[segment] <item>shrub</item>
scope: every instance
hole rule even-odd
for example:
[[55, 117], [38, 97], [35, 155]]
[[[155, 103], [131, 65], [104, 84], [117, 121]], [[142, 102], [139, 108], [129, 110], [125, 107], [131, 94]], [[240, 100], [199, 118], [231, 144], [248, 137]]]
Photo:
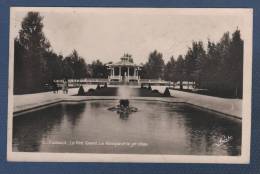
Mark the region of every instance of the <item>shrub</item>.
[[151, 91], [153, 92], [151, 93], [159, 93], [159, 91], [155, 89]]
[[149, 82], [148, 86], [148, 90], [152, 90], [151, 85]]
[[101, 88], [99, 83], [96, 88], [96, 89], [100, 89]]
[[78, 91], [78, 95], [84, 95], [85, 93], [83, 86], [80, 86]]
[[164, 92], [163, 96], [166, 97], [171, 97], [171, 95], [168, 87], [167, 87]]
[[88, 93], [95, 92], [95, 89], [90, 88], [88, 91]]

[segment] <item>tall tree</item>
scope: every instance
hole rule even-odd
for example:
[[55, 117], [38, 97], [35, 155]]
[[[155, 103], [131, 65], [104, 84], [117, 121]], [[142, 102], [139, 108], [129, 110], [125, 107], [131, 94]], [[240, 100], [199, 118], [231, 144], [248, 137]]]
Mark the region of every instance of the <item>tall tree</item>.
[[62, 70], [63, 78], [74, 78], [74, 73], [75, 75], [72, 62], [70, 57], [66, 57], [62, 62]]
[[[24, 50], [23, 56], [19, 58], [15, 57], [15, 61], [22, 58], [24, 73], [23, 81], [25, 82], [18, 87], [23, 89], [28, 92], [31, 91], [36, 91], [43, 87], [43, 84], [46, 79], [44, 79], [44, 74], [46, 71], [46, 62], [44, 58], [44, 53], [49, 50], [50, 44], [46, 38], [42, 30], [43, 28], [43, 21], [42, 23], [43, 17], [37, 12], [29, 12], [22, 22], [18, 40], [20, 45]], [[16, 56], [20, 54], [15, 53]]]
[[26, 49], [25, 51], [25, 49], [21, 44], [18, 38], [15, 38], [14, 43], [14, 78], [14, 93], [22, 93], [24, 90], [24, 81], [26, 66], [25, 57], [24, 57]]
[[44, 53], [44, 56], [46, 60], [46, 65], [47, 69], [45, 75], [45, 79], [48, 79], [48, 81], [59, 79], [61, 79], [63, 78], [62, 65], [62, 61], [63, 57], [62, 55], [58, 55], [52, 51], [51, 51]]
[[175, 73], [174, 75], [175, 66], [176, 62], [173, 56], [172, 56], [165, 66], [164, 71], [164, 79], [168, 81], [175, 81]]
[[230, 59], [232, 59], [232, 66], [230, 66], [230, 73], [232, 77], [233, 81], [233, 88], [235, 97], [239, 97], [242, 98], [243, 93], [243, 44], [244, 44], [242, 39], [241, 38], [240, 32], [241, 31], [237, 30], [232, 34], [232, 38], [230, 48]]
[[189, 83], [190, 81], [199, 83], [200, 79], [200, 73], [201, 75], [200, 69], [201, 64], [204, 60], [206, 56], [206, 53], [203, 47], [203, 43], [201, 41], [199, 42], [194, 42], [192, 43], [192, 47], [188, 49], [187, 53], [185, 57], [185, 72], [186, 78], [188, 82], [188, 89], [189, 87]]
[[210, 84], [212, 84], [212, 79], [215, 79], [216, 81], [217, 76], [217, 72], [219, 60], [218, 61], [219, 55], [216, 48], [216, 44], [210, 41], [208, 41], [207, 52], [207, 54], [204, 59], [200, 59], [199, 74], [199, 82], [197, 87], [202, 88], [209, 87]]
[[82, 57], [79, 56], [78, 52], [74, 49], [70, 55], [66, 57], [63, 61], [63, 69], [64, 77], [68, 78], [72, 78], [77, 79], [86, 78], [87, 76], [87, 65], [85, 61]]
[[205, 64], [207, 63], [206, 51], [204, 50], [203, 43], [200, 41], [193, 45], [193, 51], [194, 55], [193, 55], [195, 60], [194, 61], [194, 65], [192, 77], [193, 82], [197, 83], [196, 84], [198, 87], [202, 80], [201, 76], [203, 75], [203, 68], [205, 68]]
[[237, 97], [242, 98], [243, 84], [243, 41], [240, 36], [240, 32], [238, 29], [232, 34], [232, 38], [230, 38], [229, 32], [224, 33], [222, 37], [219, 42], [215, 43], [208, 41], [207, 52], [204, 51], [202, 43], [198, 42], [193, 42], [192, 48], [189, 48], [185, 57], [185, 79], [189, 81], [194, 80], [196, 81], [197, 87], [207, 89], [210, 94], [219, 96], [228, 97]]
[[93, 61], [91, 65], [92, 71], [92, 77], [95, 78], [107, 78], [108, 74], [108, 72], [107, 67], [99, 60], [95, 60], [97, 61]]
[[179, 81], [180, 89], [183, 89], [183, 82], [185, 79], [185, 61], [182, 55], [179, 55], [176, 62], [175, 67], [174, 73], [175, 75], [175, 80], [178, 81]]
[[85, 76], [86, 76], [86, 64], [83, 58], [81, 58], [76, 50], [74, 49], [72, 52], [72, 54], [70, 56], [72, 63], [72, 67], [74, 71], [74, 77], [75, 79], [79, 79]]
[[146, 71], [148, 78], [155, 79], [163, 78], [164, 74], [163, 75], [164, 69], [164, 62], [162, 53], [158, 52], [156, 51], [158, 50], [156, 50], [151, 53], [150, 54], [148, 60], [148, 61], [145, 66], [147, 73]]

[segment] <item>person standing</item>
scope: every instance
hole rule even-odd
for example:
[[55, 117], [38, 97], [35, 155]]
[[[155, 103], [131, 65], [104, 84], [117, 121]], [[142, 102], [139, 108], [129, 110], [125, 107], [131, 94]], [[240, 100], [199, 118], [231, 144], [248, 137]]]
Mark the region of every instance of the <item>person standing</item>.
[[65, 78], [63, 82], [63, 88], [62, 86], [63, 94], [68, 94], [68, 80]]
[[53, 80], [52, 80], [51, 84], [53, 92], [54, 93], [58, 93], [58, 87], [57, 83]]
[[65, 93], [68, 94], [68, 88], [69, 88], [68, 84], [68, 80], [66, 78], [65, 80]]

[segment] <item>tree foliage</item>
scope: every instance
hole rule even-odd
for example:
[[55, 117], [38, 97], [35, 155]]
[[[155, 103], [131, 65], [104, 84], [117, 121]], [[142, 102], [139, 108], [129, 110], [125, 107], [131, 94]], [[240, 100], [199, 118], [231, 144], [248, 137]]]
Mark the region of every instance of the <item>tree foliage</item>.
[[180, 86], [181, 90], [183, 88], [182, 83], [185, 79], [185, 61], [182, 55], [179, 55], [177, 59], [176, 64], [173, 68], [174, 69], [173, 71], [175, 75], [175, 77], [173, 81], [177, 82], [178, 81], [180, 82]]
[[22, 22], [21, 27], [19, 34], [19, 38], [15, 38], [15, 64], [16, 64], [15, 68], [18, 68], [20, 73], [18, 73], [18, 70], [15, 70], [15, 79], [24, 79], [22, 80], [18, 80], [15, 84], [15, 90], [29, 89], [33, 91], [37, 90], [37, 89], [41, 88], [42, 80], [46, 78], [45, 74], [46, 70], [46, 63], [44, 59], [44, 54], [49, 51], [50, 44], [45, 37], [42, 30], [43, 26], [42, 19], [38, 12], [29, 12]]
[[79, 56], [78, 52], [74, 49], [70, 55], [66, 57], [65, 58], [63, 62], [63, 73], [66, 78], [70, 78], [77, 79], [86, 78], [87, 76], [87, 64], [86, 64], [84, 59], [83, 58]]
[[94, 78], [107, 78], [108, 76], [108, 70], [105, 64], [104, 64], [99, 60], [95, 60], [97, 61], [93, 61], [91, 65], [91, 77]]
[[148, 61], [143, 67], [143, 69], [141, 73], [142, 77], [145, 78], [157, 79], [165, 77], [164, 76], [164, 62], [162, 53], [158, 52], [155, 50], [149, 54]]
[[168, 81], [175, 81], [175, 75], [174, 68], [176, 64], [176, 62], [173, 56], [172, 56], [168, 62], [166, 64], [164, 70], [164, 79]]
[[166, 63], [165, 70], [165, 79], [175, 82], [179, 81], [182, 89], [182, 82], [185, 81], [195, 83], [195, 87], [209, 90], [211, 94], [227, 97], [237, 97], [242, 98], [243, 80], [243, 41], [241, 38], [239, 30], [235, 30], [231, 38], [228, 32], [223, 34], [223, 35], [219, 42], [215, 43], [208, 40], [207, 46], [207, 50], [204, 49], [202, 42], [193, 42], [191, 48], [188, 48], [187, 52], [184, 57], [184, 58], [180, 55], [175, 63], [171, 60]]
[[[165, 65], [162, 53], [155, 50], [149, 54], [147, 63], [142, 64], [142, 69], [140, 73], [141, 78], [156, 79], [163, 79], [168, 81], [179, 82], [181, 89], [183, 81], [190, 82], [197, 88], [209, 90], [213, 93], [223, 94], [225, 96], [242, 98], [243, 82], [243, 47], [244, 43], [240, 36], [240, 32], [237, 28], [231, 35], [227, 32], [223, 34], [222, 38], [217, 43], [208, 40], [205, 50], [202, 41], [193, 41], [191, 46], [184, 55], [179, 55], [176, 61], [173, 56]], [[108, 72], [106, 65], [99, 60], [94, 61], [90, 64], [86, 64], [85, 59], [80, 56], [76, 50], [73, 50], [71, 54], [65, 57], [57, 54], [51, 49], [51, 44], [45, 36], [43, 30], [43, 17], [37, 12], [29, 12], [22, 22], [18, 37], [14, 41], [14, 93], [28, 93], [41, 91], [45, 83], [57, 79], [69, 78], [78, 79], [89, 77], [96, 78], [107, 78]], [[131, 55], [127, 54], [131, 62], [133, 62]]]
[[43, 17], [37, 12], [29, 12], [23, 20], [21, 24], [21, 30], [19, 31], [19, 35], [14, 41], [14, 93], [25, 93], [38, 92], [44, 90], [44, 84], [48, 83], [53, 80], [68, 77], [79, 79], [85, 77], [87, 73], [86, 64], [83, 58], [81, 58], [75, 50], [69, 56], [64, 59], [62, 55], [58, 55], [53, 51], [51, 50], [51, 46], [49, 42], [45, 36], [43, 32]]

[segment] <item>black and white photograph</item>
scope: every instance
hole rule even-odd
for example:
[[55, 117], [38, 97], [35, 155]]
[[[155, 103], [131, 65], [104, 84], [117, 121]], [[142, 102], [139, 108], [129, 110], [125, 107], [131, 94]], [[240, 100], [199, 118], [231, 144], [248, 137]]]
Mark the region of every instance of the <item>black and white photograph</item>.
[[10, 11], [10, 31], [8, 103], [8, 128], [7, 157], [9, 161], [88, 162], [133, 162], [178, 163], [250, 163], [251, 107], [252, 50], [252, 41], [253, 13], [252, 9], [208, 8], [146, 8], [42, 7], [12, 7]]

